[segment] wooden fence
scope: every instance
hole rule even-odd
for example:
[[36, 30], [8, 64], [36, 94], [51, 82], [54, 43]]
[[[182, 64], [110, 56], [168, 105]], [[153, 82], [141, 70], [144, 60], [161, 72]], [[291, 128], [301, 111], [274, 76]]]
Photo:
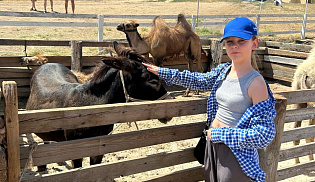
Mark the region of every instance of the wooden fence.
[[296, 44], [290, 43], [286, 43], [267, 41], [261, 44], [262, 47], [266, 47], [266, 51], [263, 57], [263, 61], [261, 62], [262, 72], [263, 76], [267, 78], [276, 79], [274, 80], [285, 82], [290, 86], [293, 78], [294, 73], [296, 69], [297, 65], [301, 64], [308, 56], [310, 51], [313, 47], [310, 45]]
[[[296, 66], [304, 61], [308, 56], [312, 46], [308, 45], [267, 41], [260, 41], [259, 48], [255, 51], [258, 55], [258, 67], [265, 78], [272, 79], [279, 81], [290, 86]], [[17, 45], [21, 46], [60, 46], [71, 47], [72, 51], [71, 56], [47, 56], [49, 62], [53, 62], [60, 63], [69, 67], [74, 70], [86, 72], [89, 72], [91, 67], [95, 66], [101, 58], [101, 56], [86, 56], [82, 55], [82, 47], [112, 47], [112, 41], [94, 42], [96, 41], [56, 41], [34, 40], [30, 40], [0, 39], [0, 46], [13, 46]], [[22, 57], [20, 56], [8, 56], [4, 57], [0, 57], [0, 81], [13, 80], [17, 82], [18, 86], [18, 92], [19, 96], [29, 96], [29, 83], [34, 70], [38, 65], [35, 63], [30, 63], [31, 69], [30, 70], [23, 66], [20, 61]], [[217, 49], [218, 41], [207, 39], [201, 39], [202, 46], [209, 56], [202, 54], [202, 61], [205, 72], [213, 66], [212, 60], [221, 60], [221, 62], [229, 62], [230, 60], [226, 54], [225, 49], [223, 49], [223, 55], [218, 55]], [[187, 65], [183, 56], [177, 58], [173, 58], [164, 63], [166, 67], [175, 67], [181, 69], [186, 69]], [[124, 41], [119, 41], [126, 46], [129, 45]]]
[[[284, 167], [280, 169], [278, 167], [277, 176], [277, 180], [281, 180], [296, 176], [302, 174], [307, 174], [312, 171], [315, 171], [315, 162], [314, 160]], [[280, 150], [279, 155], [279, 162], [281, 162], [300, 157], [307, 155], [311, 155], [315, 154], [315, 144], [314, 142], [308, 143], [297, 146], [293, 146], [285, 149]], [[297, 128], [289, 130], [283, 132], [282, 139], [282, 143], [291, 142], [296, 140], [300, 140], [315, 137], [315, 125], [305, 126], [306, 127]], [[283, 92], [279, 93], [287, 99], [287, 104], [308, 103], [315, 101], [315, 90], [295, 91]], [[287, 124], [298, 121], [313, 119], [315, 118], [314, 111], [315, 107], [308, 107], [310, 108], [296, 109], [287, 109], [285, 115], [285, 124]]]
[[[267, 79], [290, 86], [297, 66], [303, 62], [308, 57], [309, 53], [313, 46], [309, 45], [286, 43], [266, 41], [261, 43], [259, 47], [266, 47], [265, 52], [260, 61], [259, 65], [262, 75]], [[302, 91], [289, 91], [276, 93], [286, 97], [288, 106], [285, 115], [285, 125], [289, 126], [292, 122], [313, 119], [315, 117], [314, 112], [314, 107], [299, 109], [293, 109], [292, 104], [315, 102], [315, 90], [306, 90]], [[285, 167], [283, 168], [278, 168], [277, 175], [277, 180], [282, 180], [302, 174], [306, 174], [311, 171], [315, 171], [315, 161], [311, 161]], [[282, 162], [299, 157], [315, 153], [315, 142], [306, 144], [298, 146], [293, 146], [280, 150], [279, 155], [279, 162]], [[282, 140], [282, 144], [298, 140], [315, 137], [314, 129], [315, 125], [311, 126], [307, 126], [299, 128], [287, 130], [283, 132]]]
[[[262, 14], [258, 15], [254, 14], [243, 14], [241, 15], [199, 15], [198, 17], [194, 15], [186, 15], [186, 18], [191, 20], [191, 23], [194, 30], [197, 27], [208, 27], [212, 28], [222, 30], [224, 25], [233, 18], [243, 16], [250, 18], [257, 23], [258, 31], [258, 35], [267, 35], [290, 34], [301, 34], [301, 38], [304, 39], [307, 32], [315, 32], [315, 28], [314, 26], [315, 20], [311, 19], [315, 17], [315, 14], [307, 14], [305, 17], [304, 14]], [[0, 26], [30, 26], [61, 27], [94, 27], [98, 28], [98, 41], [103, 41], [104, 27], [116, 27], [118, 23], [121, 23], [126, 20], [131, 19], [141, 20], [140, 25], [142, 27], [150, 27], [155, 15], [104, 15], [82, 14], [47, 14], [27, 12], [16, 12], [0, 11], [0, 16], [19, 17], [32, 17], [45, 18], [74, 19], [80, 19], [84, 22], [77, 22], [57, 21], [27, 21], [27, 19], [22, 21], [0, 21]], [[260, 27], [263, 25], [277, 25], [278, 28], [282, 24], [294, 24], [301, 28], [297, 30], [286, 30], [282, 29], [279, 31], [269, 31], [265, 31]], [[166, 20], [171, 24], [174, 24], [177, 19], [177, 15], [163, 15], [162, 18]], [[216, 35], [211, 35], [201, 36], [201, 38], [215, 38], [222, 37], [221, 33]], [[83, 20], [85, 20], [90, 20], [87, 22]]]
[[[12, 46], [16, 45], [35, 46], [64, 46], [68, 47], [71, 46], [71, 56], [47, 56], [49, 62], [59, 63], [64, 65], [76, 71], [82, 71], [88, 74], [91, 70], [89, 69], [92, 68], [100, 62], [102, 56], [86, 56], [82, 55], [82, 47], [112, 47], [112, 41], [94, 42], [96, 41], [55, 41], [33, 40], [23, 41], [25, 40], [0, 39], [0, 45]], [[27, 69], [26, 65], [21, 65], [21, 56], [7, 56], [5, 57], [0, 57], [0, 82], [7, 80], [13, 80], [17, 82], [18, 86], [18, 92], [19, 96], [29, 96], [29, 85], [31, 77], [34, 71], [39, 65], [36, 63], [29, 63], [31, 69]], [[213, 56], [202, 55], [201, 59], [204, 71], [208, 70], [213, 59], [220, 59], [220, 56], [216, 56], [216, 52], [211, 53], [211, 47], [213, 47], [212, 50], [217, 47], [218, 41], [205, 40], [201, 40], [205, 52]], [[163, 64], [168, 67], [173, 67], [173, 65], [182, 70], [187, 68], [187, 63], [184, 58], [185, 57], [182, 56], [178, 57], [172, 58]], [[125, 41], [119, 41], [126, 46], [129, 44]]]
[[[27, 111], [18, 111], [17, 104], [17, 87], [15, 82], [5, 81], [2, 85], [5, 105], [4, 120], [6, 124], [7, 149], [8, 159], [8, 181], [18, 181], [20, 177], [20, 167], [24, 167], [26, 162], [31, 158], [34, 165], [40, 165], [85, 157], [105, 154], [113, 152], [149, 146], [165, 143], [185, 140], [199, 137], [202, 130], [205, 124], [203, 121], [164, 127], [153, 128], [104, 136], [37, 146], [36, 150], [32, 150], [32, 146], [24, 146], [20, 147], [18, 140], [20, 134], [52, 131], [58, 129], [71, 129], [119, 123], [160, 118], [166, 118], [199, 114], [206, 113], [206, 102], [207, 98], [195, 97], [180, 99], [157, 101], [151, 101], [136, 103], [126, 103], [79, 107], [50, 109]], [[85, 181], [96, 181], [112, 179], [119, 177], [182, 164], [188, 164], [195, 161], [193, 154], [193, 146], [176, 151], [157, 153], [141, 158], [134, 158], [123, 161], [111, 163], [106, 163], [78, 169], [73, 169], [58, 173], [27, 177], [21, 179], [21, 181]], [[275, 121], [277, 128], [277, 136], [270, 146], [260, 152], [262, 168], [267, 172], [267, 181], [275, 181], [276, 177], [276, 171], [271, 169], [277, 168], [278, 155], [269, 155], [278, 153], [280, 147], [286, 102], [286, 99], [279, 97], [277, 104], [277, 117]], [[191, 167], [171, 173], [163, 174], [142, 181], [198, 181], [203, 180], [203, 169], [201, 165], [196, 164]]]

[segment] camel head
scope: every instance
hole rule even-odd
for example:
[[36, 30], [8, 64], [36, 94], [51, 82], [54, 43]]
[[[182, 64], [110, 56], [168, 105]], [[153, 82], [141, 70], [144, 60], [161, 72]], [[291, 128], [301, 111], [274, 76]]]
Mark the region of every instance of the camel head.
[[140, 25], [134, 20], [129, 20], [117, 26], [117, 30], [125, 33], [127, 41], [128, 41], [130, 47], [134, 48], [138, 53], [142, 55], [150, 53], [149, 52], [149, 48], [147, 44], [140, 35], [137, 29], [137, 27]]
[[139, 22], [138, 24], [135, 20], [129, 20], [124, 23], [118, 25], [116, 29], [119, 31], [126, 32], [124, 33], [129, 32], [133, 32], [137, 31], [137, 27], [139, 26]]

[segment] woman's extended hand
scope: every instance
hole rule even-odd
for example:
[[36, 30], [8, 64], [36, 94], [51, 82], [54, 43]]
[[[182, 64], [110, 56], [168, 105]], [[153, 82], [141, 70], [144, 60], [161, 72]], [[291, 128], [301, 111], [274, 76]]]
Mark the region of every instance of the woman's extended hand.
[[147, 67], [147, 70], [157, 75], [158, 75], [159, 67], [149, 63], [146, 63], [142, 62], [143, 65]]

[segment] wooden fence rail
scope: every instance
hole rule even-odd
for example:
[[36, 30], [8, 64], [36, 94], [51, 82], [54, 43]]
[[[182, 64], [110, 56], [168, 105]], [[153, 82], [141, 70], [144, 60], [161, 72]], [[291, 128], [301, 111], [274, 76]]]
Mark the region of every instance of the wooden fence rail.
[[[309, 143], [297, 146], [292, 147], [282, 150], [280, 150], [279, 155], [279, 162], [284, 161], [298, 157], [301, 157], [307, 155], [311, 155], [315, 154], [315, 142]], [[304, 173], [308, 171], [315, 171], [315, 161], [310, 161], [304, 163], [288, 166], [282, 169], [278, 169], [277, 176], [277, 180], [281, 180], [299, 175]], [[305, 126], [307, 127], [296, 128], [289, 130], [283, 132], [282, 139], [282, 143], [291, 142], [296, 140], [300, 140], [315, 137], [314, 129], [315, 131], [315, 125]], [[307, 103], [315, 101], [315, 90], [301, 90], [297, 91], [290, 91], [277, 93], [283, 96], [287, 99], [287, 104]], [[310, 108], [296, 109], [289, 109], [286, 111], [285, 122], [286, 123], [311, 119], [315, 118], [314, 112], [315, 108], [311, 106]]]
[[273, 79], [279, 81], [286, 82], [287, 86], [291, 86], [292, 79], [297, 66], [303, 62], [307, 58], [313, 46], [309, 45], [296, 44], [288, 43], [274, 42], [270, 41], [266, 41], [261, 44], [262, 47], [266, 47], [266, 51], [261, 61], [261, 65], [262, 69], [261, 72], [264, 77]]
[[[290, 34], [301, 34], [301, 38], [304, 39], [306, 32], [315, 32], [315, 29], [306, 28], [306, 24], [311, 24], [315, 23], [315, 20], [309, 20], [306, 18], [311, 17], [309, 18], [315, 17], [315, 14], [309, 14], [304, 17], [304, 14], [262, 14], [258, 15], [254, 14], [244, 14], [240, 15], [198, 15], [198, 21], [200, 22], [196, 22], [197, 16], [193, 15], [186, 15], [186, 19], [191, 19], [191, 23], [194, 31], [196, 27], [224, 26], [228, 22], [227, 20], [237, 17], [244, 16], [248, 17], [252, 19], [256, 22], [258, 29], [258, 35], [267, 35]], [[117, 27], [118, 21], [130, 19], [134, 19], [147, 20], [141, 22], [140, 25], [144, 27], [150, 27], [155, 15], [104, 15], [82, 14], [44, 14], [28, 12], [16, 12], [0, 11], [0, 16], [21, 17], [55, 18], [74, 19], [86, 19], [95, 20], [95, 22], [68, 22], [66, 21], [62, 22], [58, 21], [58, 22], [49, 21], [45, 22], [41, 21], [0, 21], [0, 26], [35, 26], [58, 27], [98, 27], [98, 41], [103, 41], [104, 26], [107, 27]], [[288, 30], [261, 32], [259, 27], [262, 25], [272, 25], [275, 24], [301, 24], [301, 30]], [[177, 15], [163, 15], [162, 17], [170, 22], [171, 20], [170, 24], [174, 24], [176, 19], [177, 19]], [[280, 21], [276, 20], [272, 20], [264, 21], [260, 19], [277, 18], [296, 18], [301, 18], [301, 20], [286, 20]], [[222, 35], [208, 35], [204, 36], [201, 36], [201, 38], [215, 38], [222, 37]]]

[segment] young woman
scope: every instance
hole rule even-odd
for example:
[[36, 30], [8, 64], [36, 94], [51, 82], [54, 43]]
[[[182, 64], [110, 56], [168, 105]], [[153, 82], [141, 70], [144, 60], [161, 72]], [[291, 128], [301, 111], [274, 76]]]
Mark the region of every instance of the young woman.
[[176, 69], [160, 68], [153, 65], [143, 63], [148, 70], [156, 74], [161, 78], [165, 80], [168, 85], [174, 84], [181, 85], [187, 88], [203, 90], [211, 90], [207, 106], [207, 121], [210, 127], [207, 131], [207, 142], [204, 161], [205, 167], [205, 181], [218, 182], [216, 181], [225, 182], [265, 181], [265, 172], [259, 168], [259, 158], [257, 148], [265, 148], [273, 139], [275, 135], [275, 127], [273, 121], [276, 114], [275, 109], [275, 100], [269, 87], [260, 73], [256, 71], [252, 65], [252, 54], [258, 45], [257, 32], [257, 27], [250, 19], [243, 17], [232, 19], [225, 27], [223, 37], [221, 42], [225, 41], [225, 45], [227, 53], [232, 62], [220, 64], [209, 72], [203, 73], [185, 71], [181, 72]]

